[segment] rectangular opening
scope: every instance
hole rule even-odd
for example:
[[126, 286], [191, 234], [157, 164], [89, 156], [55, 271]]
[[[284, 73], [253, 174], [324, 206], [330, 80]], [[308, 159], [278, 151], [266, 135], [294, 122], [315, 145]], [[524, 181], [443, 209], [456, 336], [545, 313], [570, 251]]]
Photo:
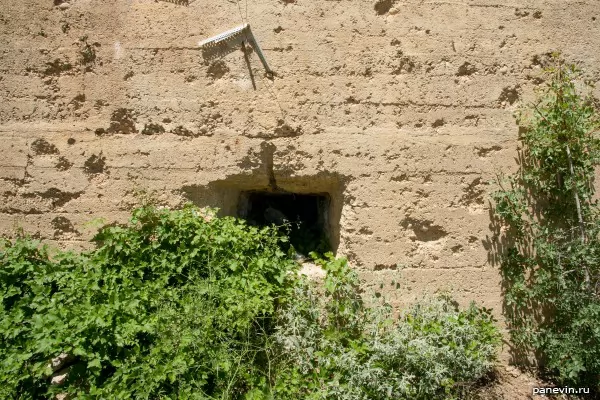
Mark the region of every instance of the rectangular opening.
[[266, 226], [275, 225], [289, 234], [290, 243], [299, 254], [306, 255], [312, 251], [322, 252], [331, 251], [328, 210], [330, 206], [330, 197], [328, 193], [312, 194], [284, 193], [276, 193], [261, 191], [247, 191], [241, 192], [238, 207], [238, 216], [245, 219], [249, 224], [257, 226]]

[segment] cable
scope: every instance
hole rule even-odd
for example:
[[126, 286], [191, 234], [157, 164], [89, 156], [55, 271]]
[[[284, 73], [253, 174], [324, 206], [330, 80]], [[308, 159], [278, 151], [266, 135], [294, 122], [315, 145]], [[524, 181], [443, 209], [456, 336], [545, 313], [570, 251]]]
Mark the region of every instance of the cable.
[[287, 116], [287, 114], [284, 110], [276, 95], [273, 91], [269, 84], [267, 82], [266, 86], [273, 99], [274, 99], [278, 106], [282, 114], [282, 118], [284, 121]]
[[236, 0], [240, 16], [241, 20], [242, 20], [242, 24], [244, 24], [246, 22], [243, 15], [241, 6], [240, 1], [241, 0]]
[[[242, 10], [240, 0], [236, 0], [238, 7], [239, 14], [243, 24], [248, 23], [248, 0], [245, 0], [245, 19]], [[287, 116], [287, 114], [282, 107], [276, 95], [273, 91], [269, 84], [267, 82], [266, 86], [270, 94], [278, 106], [282, 115], [282, 119], [285, 119]], [[244, 52], [244, 56], [247, 57], [247, 55], [245, 52], [244, 43], [242, 43], [242, 51]], [[249, 42], [246, 33], [246, 42]], [[251, 75], [253, 73], [250, 71]], [[256, 91], [256, 86], [255, 89]]]

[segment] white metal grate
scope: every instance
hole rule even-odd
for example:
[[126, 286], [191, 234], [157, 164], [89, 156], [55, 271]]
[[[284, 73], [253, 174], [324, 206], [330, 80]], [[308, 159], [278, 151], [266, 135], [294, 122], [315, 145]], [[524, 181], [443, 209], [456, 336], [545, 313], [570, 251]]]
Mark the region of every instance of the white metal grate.
[[258, 56], [265, 69], [268, 74], [272, 75], [273, 71], [271, 70], [257, 41], [253, 34], [249, 24], [244, 24], [199, 42], [198, 44], [202, 50], [204, 59], [208, 61], [221, 57], [235, 50], [242, 42], [246, 42], [250, 44]]

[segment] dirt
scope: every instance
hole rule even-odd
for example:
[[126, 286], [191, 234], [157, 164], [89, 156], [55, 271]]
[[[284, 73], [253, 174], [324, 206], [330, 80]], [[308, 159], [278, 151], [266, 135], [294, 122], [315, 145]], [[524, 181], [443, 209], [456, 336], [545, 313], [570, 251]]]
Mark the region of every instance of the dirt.
[[540, 378], [537, 378], [528, 372], [522, 371], [513, 366], [499, 366], [492, 374], [481, 382], [481, 386], [473, 389], [466, 400], [534, 400], [538, 399], [573, 400], [582, 399], [586, 398], [573, 395], [557, 394], [548, 395], [544, 394], [535, 393], [535, 389], [562, 388]]

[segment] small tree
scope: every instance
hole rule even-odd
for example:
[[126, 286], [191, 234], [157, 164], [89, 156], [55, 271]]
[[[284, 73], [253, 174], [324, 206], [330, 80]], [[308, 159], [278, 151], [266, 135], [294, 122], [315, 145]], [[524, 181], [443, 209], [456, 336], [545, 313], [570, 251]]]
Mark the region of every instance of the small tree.
[[598, 388], [600, 369], [600, 250], [598, 201], [594, 197], [594, 171], [600, 160], [599, 121], [597, 102], [589, 95], [581, 94], [576, 83], [581, 74], [574, 66], [565, 66], [555, 57], [555, 66], [548, 70], [549, 82], [536, 104], [518, 114], [518, 121], [522, 128], [519, 171], [515, 175], [499, 179], [500, 189], [493, 195], [496, 205], [496, 213], [504, 225], [507, 250], [503, 255], [501, 266], [505, 292], [505, 309], [514, 345], [518, 350], [528, 353], [535, 351], [545, 366], [558, 377], [561, 382]]

